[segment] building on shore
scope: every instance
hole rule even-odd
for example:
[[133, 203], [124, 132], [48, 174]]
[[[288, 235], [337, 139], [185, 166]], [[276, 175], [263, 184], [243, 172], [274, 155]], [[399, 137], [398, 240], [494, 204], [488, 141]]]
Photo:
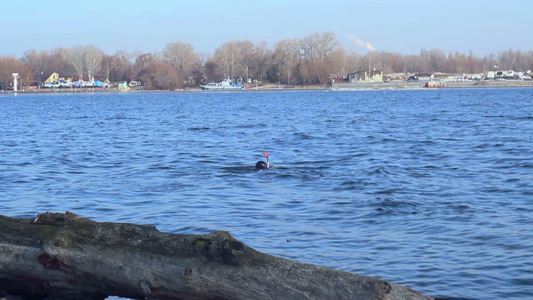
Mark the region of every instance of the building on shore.
[[347, 74], [346, 78], [346, 82], [350, 83], [361, 82], [359, 81], [368, 82], [382, 82], [383, 80], [383, 71], [373, 69], [375, 70], [362, 70], [350, 73]]

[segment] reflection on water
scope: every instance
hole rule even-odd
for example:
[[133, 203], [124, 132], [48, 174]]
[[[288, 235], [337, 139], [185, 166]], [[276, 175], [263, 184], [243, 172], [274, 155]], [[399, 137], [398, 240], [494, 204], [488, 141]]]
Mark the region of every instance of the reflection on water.
[[[474, 299], [533, 299], [531, 250], [533, 246], [532, 220], [533, 206], [533, 117], [531, 89], [478, 89], [472, 90], [333, 92], [278, 92], [49, 95], [26, 95], [3, 97], [0, 103], [0, 209], [3, 214], [16, 217], [32, 217], [44, 211], [71, 211], [96, 220], [152, 224], [165, 232], [198, 233], [225, 229], [250, 246], [270, 254], [391, 280], [436, 297], [464, 297]], [[264, 150], [268, 152], [274, 168], [257, 172], [254, 167]]]

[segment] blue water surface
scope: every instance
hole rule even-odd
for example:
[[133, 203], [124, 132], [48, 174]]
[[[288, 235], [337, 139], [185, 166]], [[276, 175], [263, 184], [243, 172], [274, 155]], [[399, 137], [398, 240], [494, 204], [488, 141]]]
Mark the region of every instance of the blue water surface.
[[[154, 224], [160, 231], [178, 233], [204, 233], [224, 229], [251, 247], [273, 255], [381, 278], [409, 286], [429, 296], [474, 299], [533, 299], [533, 88], [513, 88], [509, 89], [458, 89], [411, 91], [367, 91], [151, 93], [36, 94], [0, 95], [0, 214], [16, 217], [33, 217], [45, 211], [71, 211], [94, 220]], [[262, 157], [263, 150], [269, 153], [274, 169], [257, 172], [251, 167]]]

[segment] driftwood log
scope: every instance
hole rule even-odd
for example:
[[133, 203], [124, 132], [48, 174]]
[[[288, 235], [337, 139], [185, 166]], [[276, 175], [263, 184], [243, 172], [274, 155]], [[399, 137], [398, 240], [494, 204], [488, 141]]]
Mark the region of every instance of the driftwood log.
[[104, 299], [109, 296], [117, 296], [127, 298], [206, 299], [433, 299], [409, 288], [376, 278], [336, 270], [271, 256], [254, 250], [223, 231], [202, 235], [192, 235], [161, 233], [152, 226], [117, 223], [96, 222], [69, 212], [64, 214], [46, 212], [33, 219], [13, 218], [0, 215], [0, 291], [30, 297], [49, 297], [63, 299]]

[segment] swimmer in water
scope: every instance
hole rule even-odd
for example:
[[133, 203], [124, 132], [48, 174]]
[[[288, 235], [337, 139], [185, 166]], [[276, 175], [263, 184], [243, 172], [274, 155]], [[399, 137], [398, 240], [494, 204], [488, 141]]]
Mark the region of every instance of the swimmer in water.
[[266, 163], [263, 161], [258, 161], [255, 166], [256, 171], [257, 170], [261, 170], [268, 169], [270, 168], [269, 161], [269, 157], [267, 152], [263, 152], [263, 154], [266, 158], [267, 159]]

